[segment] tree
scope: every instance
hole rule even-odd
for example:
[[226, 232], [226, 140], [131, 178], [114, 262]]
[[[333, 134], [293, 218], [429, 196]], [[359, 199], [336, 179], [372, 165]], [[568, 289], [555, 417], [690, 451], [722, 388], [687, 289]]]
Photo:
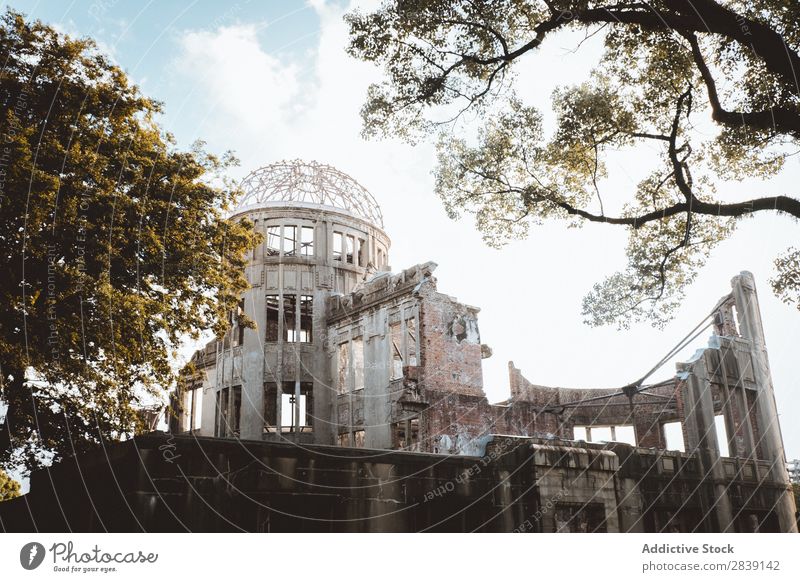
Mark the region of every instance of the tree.
[[8, 10], [0, 22], [0, 60], [3, 64], [0, 92], [0, 133], [3, 137], [0, 170], [0, 251], [2, 258], [0, 337], [0, 398], [7, 406], [0, 464], [35, 467], [48, 457], [74, 453], [135, 434], [144, 428], [139, 410], [150, 402], [159, 401], [174, 382], [173, 354], [183, 340], [211, 327], [220, 334], [244, 287], [245, 250], [257, 242], [251, 224], [226, 220], [225, 213], [236, 194], [220, 175], [236, 161], [229, 153], [220, 158], [205, 153], [199, 143], [190, 151], [180, 151], [155, 122], [161, 104], [141, 95], [137, 87], [87, 39], [69, 38], [38, 22], [28, 22], [19, 14]]
[[12, 499], [21, 496], [21, 487], [20, 483], [8, 476], [5, 472], [0, 469], [0, 502]]
[[[714, 191], [720, 180], [770, 179], [790, 163], [800, 141], [800, 27], [800, 3], [789, 0], [655, 0], [646, 3], [635, 0], [402, 0], [385, 2], [376, 12], [348, 14], [351, 55], [384, 66], [385, 82], [370, 87], [363, 111], [365, 136], [398, 135], [412, 141], [429, 134], [439, 134], [436, 188], [451, 216], [470, 211], [489, 244], [500, 245], [544, 220], [562, 220], [573, 226], [593, 222], [625, 228], [629, 234], [627, 269], [595, 285], [583, 300], [585, 321], [594, 325], [648, 320], [661, 325], [673, 316], [680, 299], [715, 245], [729, 236], [739, 222], [754, 214], [776, 212], [794, 220], [800, 217], [800, 199], [785, 192], [758, 193], [748, 200], [728, 201]], [[585, 37], [603, 35], [604, 53], [590, 77], [553, 93], [556, 130], [545, 133], [540, 112], [516, 92], [514, 71], [523, 64], [536, 67], [535, 51], [547, 37], [564, 30], [585, 31]], [[625, 202], [604, 199], [602, 188], [610, 151], [655, 151], [652, 167]], [[776, 260], [775, 292], [787, 302], [800, 305], [800, 249], [790, 248]], [[474, 140], [462, 136], [466, 114], [483, 121]]]

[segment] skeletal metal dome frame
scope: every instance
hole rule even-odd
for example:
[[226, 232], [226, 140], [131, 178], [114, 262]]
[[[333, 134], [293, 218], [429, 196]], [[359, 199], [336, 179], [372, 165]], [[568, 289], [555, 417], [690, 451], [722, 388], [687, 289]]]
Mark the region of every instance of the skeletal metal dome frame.
[[239, 207], [279, 201], [312, 203], [329, 206], [345, 210], [382, 228], [383, 220], [381, 209], [374, 197], [353, 178], [331, 166], [312, 161], [292, 160], [274, 163], [256, 170], [245, 177], [240, 185], [244, 195], [238, 203]]

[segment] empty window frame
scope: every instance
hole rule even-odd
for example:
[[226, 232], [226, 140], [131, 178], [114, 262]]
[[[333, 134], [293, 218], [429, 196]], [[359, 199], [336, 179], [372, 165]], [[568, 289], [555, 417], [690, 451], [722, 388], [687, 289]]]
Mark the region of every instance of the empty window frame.
[[338, 350], [337, 367], [337, 391], [339, 395], [348, 393], [349, 389], [349, 347], [347, 342], [339, 344]]
[[283, 295], [283, 337], [284, 341], [291, 343], [298, 341], [298, 335], [296, 326], [297, 300], [297, 295]]
[[714, 418], [715, 424], [715, 428], [720, 455], [721, 457], [730, 457], [729, 444], [724, 415], [716, 415]]
[[352, 235], [348, 235], [345, 237], [346, 247], [346, 254], [345, 252], [346, 263], [353, 264], [355, 255], [355, 240]]
[[299, 341], [303, 343], [313, 343], [313, 296], [309, 295], [300, 295], [300, 330]]
[[284, 225], [283, 229], [282, 246], [283, 256], [288, 257], [296, 256], [298, 242], [297, 237], [298, 227], [293, 225]]
[[239, 436], [239, 427], [241, 408], [241, 386], [235, 386], [231, 389], [226, 387], [218, 391], [216, 395], [215, 428], [215, 436], [222, 437]]
[[267, 228], [266, 253], [267, 256], [280, 256], [281, 232], [281, 227], [278, 225], [274, 225]]
[[412, 317], [406, 320], [406, 336], [407, 366], [417, 366], [418, 364], [417, 344], [416, 325], [416, 319]]
[[296, 432], [308, 432], [312, 426], [313, 410], [313, 383], [307, 382], [300, 383], [300, 392], [298, 396], [296, 382], [284, 382], [281, 398], [281, 422], [283, 432], [289, 431]]
[[601, 426], [577, 426], [573, 427], [573, 438], [576, 440], [584, 440], [588, 442], [623, 442], [636, 446], [635, 431], [633, 425], [619, 425]]
[[632, 425], [622, 425], [613, 427], [615, 431], [612, 440], [629, 444], [633, 446], [637, 445], [636, 441], [635, 430]]
[[279, 295], [266, 295], [266, 332], [265, 341], [272, 342], [277, 342], [279, 337], [279, 326], [280, 308]]
[[334, 232], [333, 235], [332, 260], [337, 261], [343, 261], [343, 234], [340, 232]]
[[304, 432], [305, 431], [310, 430], [313, 425], [313, 410], [314, 412], [313, 403], [314, 402], [313, 395], [313, 382], [301, 382], [301, 397], [304, 398], [304, 411], [300, 417]]
[[353, 378], [353, 389], [354, 391], [363, 389], [365, 384], [365, 373], [364, 350], [364, 344], [363, 339], [361, 336], [352, 339], [352, 356]]
[[389, 332], [391, 344], [390, 350], [391, 356], [390, 366], [391, 376], [391, 381], [403, 378], [403, 360], [402, 337], [402, 326], [401, 322], [396, 322], [389, 325]]
[[675, 450], [685, 452], [685, 445], [682, 424], [679, 420], [674, 422], [664, 423], [662, 426], [663, 433], [666, 441], [666, 450]]
[[226, 435], [228, 420], [228, 404], [229, 388], [223, 388], [216, 393], [215, 426], [215, 436], [219, 437], [223, 437]]
[[236, 437], [240, 436], [241, 401], [242, 396], [241, 391], [241, 386], [233, 386], [231, 394], [232, 398], [230, 416], [230, 423], [228, 436]]
[[301, 240], [300, 242], [301, 256], [306, 257], [314, 257], [314, 227], [303, 226], [301, 229]]
[[613, 440], [611, 427], [607, 426], [586, 426], [587, 440], [590, 442], [609, 442]]
[[266, 431], [271, 432], [277, 425], [277, 384], [274, 382], [267, 382], [264, 386], [264, 409], [263, 418]]
[[337, 439], [338, 445], [342, 447], [346, 447], [350, 445], [350, 434], [348, 433], [340, 433]]

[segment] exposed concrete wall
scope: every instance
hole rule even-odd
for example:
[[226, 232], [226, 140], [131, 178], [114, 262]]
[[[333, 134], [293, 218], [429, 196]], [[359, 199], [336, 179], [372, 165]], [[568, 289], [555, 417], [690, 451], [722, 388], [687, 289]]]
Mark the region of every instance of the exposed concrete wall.
[[[545, 507], [552, 505], [551, 510], [542, 512], [541, 531], [561, 533], [573, 531], [582, 532], [620, 532], [615, 475], [619, 468], [618, 456], [611, 451], [580, 447], [533, 445], [533, 455], [539, 496]], [[587, 516], [591, 509], [596, 509], [596, 516]]]
[[[362, 532], [448, 531], [527, 532], [578, 531], [715, 532], [718, 523], [706, 512], [714, 497], [713, 488], [700, 470], [697, 455], [637, 448], [622, 444], [606, 445], [499, 436], [489, 438], [479, 456], [452, 456], [307, 445], [153, 434], [62, 462], [32, 475], [29, 495], [0, 504], [0, 522], [6, 531], [339, 531]], [[760, 493], [734, 518], [732, 530], [748, 531], [754, 515], [764, 531], [781, 531], [782, 526], [771, 510], [782, 489], [770, 484], [760, 484], [752, 472], [740, 471], [724, 479], [731, 490], [759, 488]]]
[[759, 430], [759, 441], [763, 458], [771, 463], [769, 475], [774, 482], [785, 486], [785, 492], [775, 507], [783, 528], [792, 528], [797, 533], [796, 509], [786, 465], [786, 460], [764, 335], [763, 327], [754, 278], [750, 272], [743, 272], [732, 280], [733, 293], [741, 334], [749, 342], [752, 361], [753, 378], [755, 385], [755, 407]]
[[[465, 454], [474, 449], [472, 439], [485, 433], [482, 428], [469, 434], [460, 432], [455, 422], [449, 431], [433, 416], [442, 409], [454, 410], [447, 397], [476, 397], [485, 402], [482, 386], [481, 348], [476, 309], [459, 303], [453, 298], [438, 292], [432, 273], [437, 265], [425, 262], [395, 275], [378, 275], [359, 286], [353, 293], [343, 297], [333, 296], [328, 303], [328, 347], [331, 377], [347, 374], [348, 391], [337, 396], [337, 413], [340, 435], [364, 429], [366, 447], [396, 448], [396, 432], [401, 423], [414, 421], [418, 431], [415, 442], [404, 445], [409, 449], [436, 452], [452, 451]], [[365, 379], [363, 393], [354, 391], [353, 340], [360, 336], [364, 344]], [[344, 363], [348, 369], [344, 372], [339, 369]]]

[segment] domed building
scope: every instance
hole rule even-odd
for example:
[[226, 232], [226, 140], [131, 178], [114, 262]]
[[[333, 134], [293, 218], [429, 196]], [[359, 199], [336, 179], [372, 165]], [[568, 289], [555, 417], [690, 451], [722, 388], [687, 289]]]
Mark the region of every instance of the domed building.
[[[250, 173], [240, 185], [244, 195], [230, 217], [251, 220], [265, 241], [253, 250], [245, 273], [251, 288], [243, 294], [238, 310], [256, 323], [253, 329], [238, 326], [238, 313], [230, 316], [230, 331], [195, 354], [175, 432], [191, 431], [203, 436], [299, 442], [361, 447], [449, 451], [469, 446], [471, 434], [435, 435], [432, 442], [419, 414], [430, 404], [422, 400], [420, 383], [426, 378], [429, 390], [437, 387], [483, 397], [477, 310], [436, 292], [432, 262], [416, 266], [396, 275], [389, 272], [390, 239], [383, 229], [382, 211], [372, 195], [354, 179], [332, 167], [314, 162], [292, 161], [272, 164]], [[426, 329], [440, 330], [455, 343], [447, 350], [440, 346], [441, 338], [430, 342], [427, 376], [422, 360], [420, 319], [426, 315], [432, 318]], [[420, 308], [426, 298], [433, 302], [427, 310]], [[446, 361], [457, 351], [456, 362]]]

